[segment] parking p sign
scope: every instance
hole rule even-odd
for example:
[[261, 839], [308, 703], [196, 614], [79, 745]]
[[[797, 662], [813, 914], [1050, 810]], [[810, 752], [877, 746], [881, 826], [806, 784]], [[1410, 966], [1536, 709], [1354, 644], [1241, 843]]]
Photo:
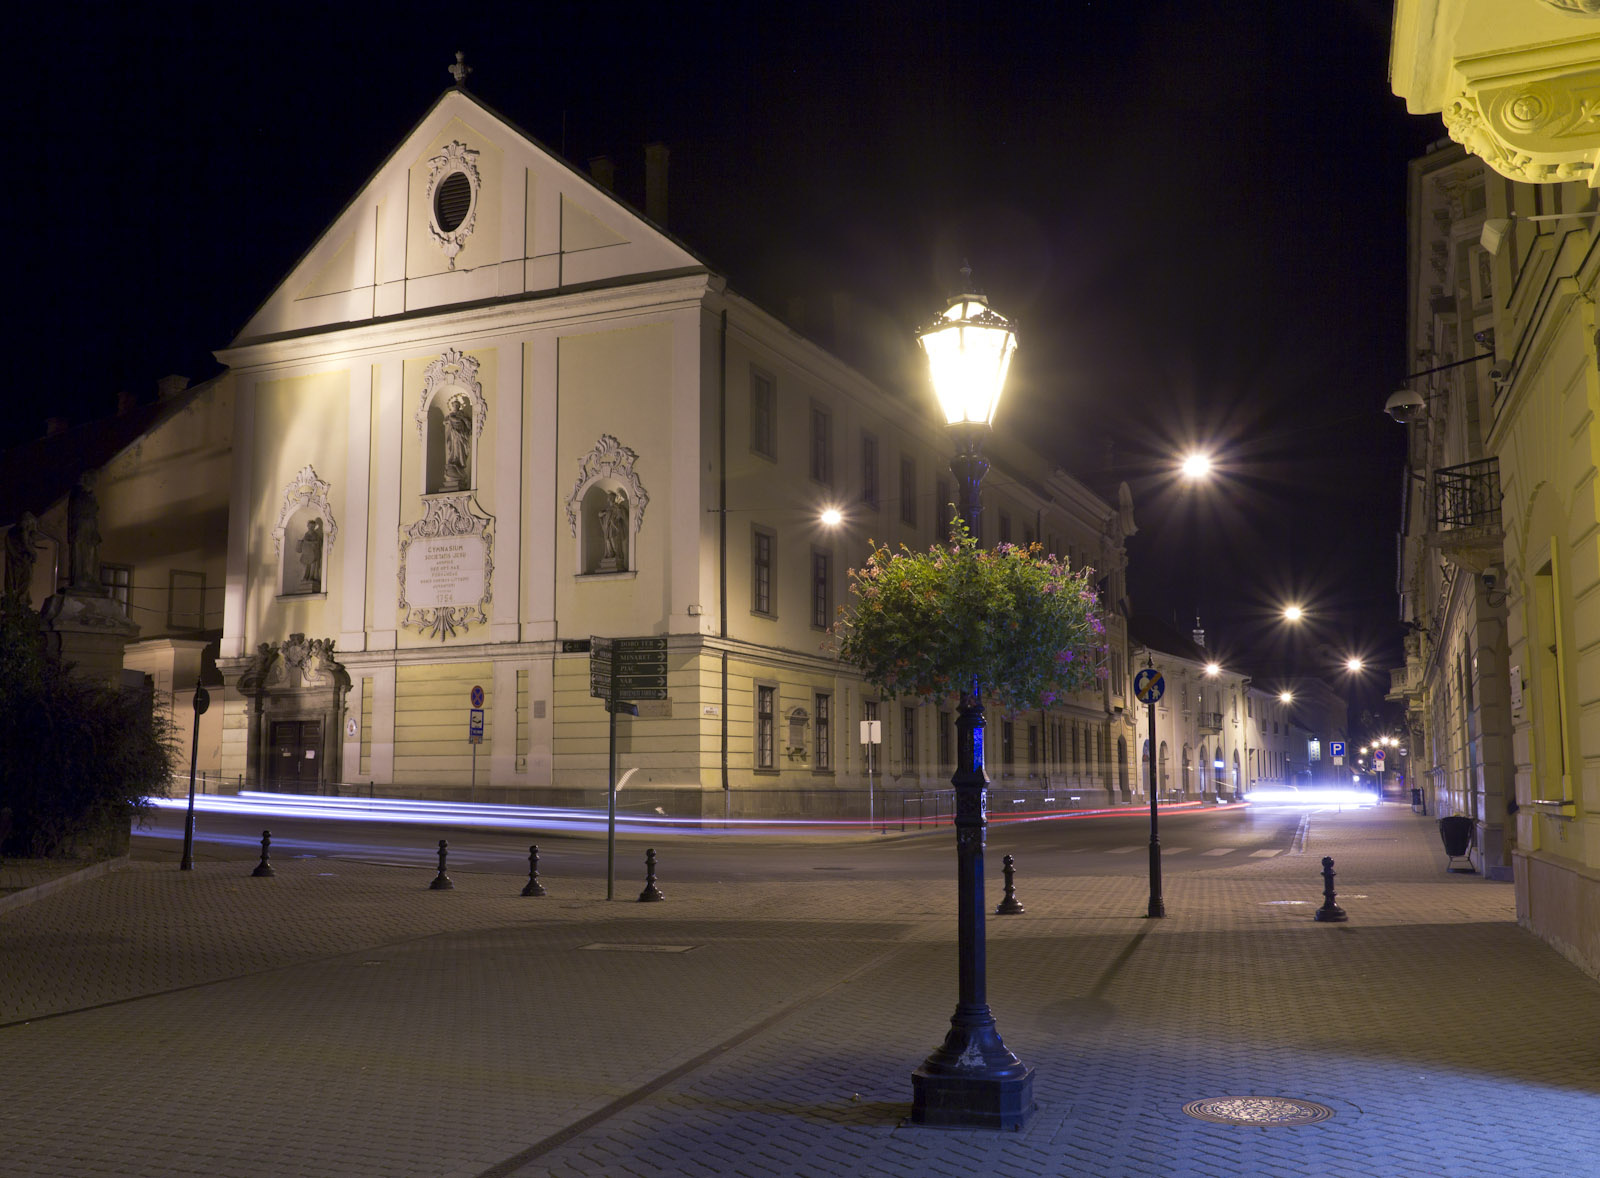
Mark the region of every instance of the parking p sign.
[[1341, 741], [1332, 741], [1330, 744], [1330, 751], [1332, 756], [1337, 757], [1343, 757], [1346, 752], [1345, 742]]

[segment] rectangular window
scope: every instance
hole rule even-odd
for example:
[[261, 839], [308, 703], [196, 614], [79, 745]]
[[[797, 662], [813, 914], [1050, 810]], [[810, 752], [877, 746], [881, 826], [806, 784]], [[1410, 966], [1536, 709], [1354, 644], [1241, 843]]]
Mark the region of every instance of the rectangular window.
[[1002, 761], [1005, 775], [1011, 775], [1015, 759], [1014, 736], [1014, 723], [1009, 720], [1003, 720], [1001, 726], [1002, 750]]
[[903, 523], [914, 527], [917, 523], [917, 492], [916, 461], [912, 456], [902, 455], [900, 463], [899, 495], [900, 499], [900, 517]]
[[1027, 730], [1028, 752], [1028, 766], [1030, 775], [1039, 764], [1039, 730], [1037, 725], [1029, 724]]
[[810, 418], [811, 422], [810, 476], [814, 481], [831, 486], [833, 478], [831, 414], [827, 408], [812, 402]]
[[758, 685], [756, 690], [757, 698], [756, 733], [756, 768], [762, 770], [776, 769], [775, 751], [776, 687]]
[[825, 629], [831, 624], [833, 611], [832, 594], [831, 553], [813, 549], [812, 558], [811, 595], [813, 613], [812, 626], [819, 629]]
[[954, 749], [954, 729], [952, 713], [943, 709], [939, 714], [939, 759], [941, 766], [952, 766], [955, 760]]
[[951, 535], [951, 523], [955, 510], [949, 481], [941, 478], [936, 480], [936, 510], [935, 531], [940, 543], [949, 543]]
[[100, 569], [100, 581], [109, 591], [111, 597], [119, 606], [124, 616], [129, 616], [131, 591], [131, 566], [112, 564], [101, 564]]
[[878, 508], [880, 503], [879, 455], [877, 439], [868, 434], [863, 434], [861, 444], [862, 466], [862, 501], [873, 508]]
[[751, 428], [750, 447], [753, 452], [769, 459], [776, 459], [775, 444], [775, 382], [771, 376], [753, 367], [750, 374], [750, 414]]
[[1012, 532], [1011, 519], [1008, 513], [1001, 511], [998, 517], [998, 540], [1002, 545], [1011, 543]]
[[773, 595], [775, 550], [775, 533], [758, 528], [752, 530], [752, 569], [751, 573], [752, 595], [752, 612], [770, 616], [775, 616]]
[[205, 578], [203, 573], [178, 570], [169, 570], [169, 600], [167, 622], [169, 628], [175, 630], [197, 631], [205, 629]]
[[916, 709], [905, 705], [902, 709], [902, 751], [903, 773], [915, 774], [917, 766], [916, 724]]
[[821, 771], [832, 771], [831, 702], [831, 695], [818, 692], [815, 696], [814, 769]]

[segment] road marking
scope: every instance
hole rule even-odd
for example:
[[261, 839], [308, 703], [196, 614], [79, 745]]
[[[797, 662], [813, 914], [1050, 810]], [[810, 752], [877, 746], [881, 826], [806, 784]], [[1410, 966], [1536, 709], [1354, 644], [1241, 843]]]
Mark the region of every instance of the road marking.
[[1200, 853], [1205, 856], [1217, 856], [1231, 853], [1236, 848], [1227, 847], [1222, 848], [1214, 848]]
[[1281, 849], [1264, 849], [1251, 852], [1249, 857], [1275, 857], [1282, 853]]
[[1173, 855], [1187, 852], [1190, 849], [1186, 847], [1162, 847], [1163, 855]]
[[1125, 854], [1134, 852], [1145, 848], [1139, 845], [1128, 846], [1106, 850], [1106, 854]]

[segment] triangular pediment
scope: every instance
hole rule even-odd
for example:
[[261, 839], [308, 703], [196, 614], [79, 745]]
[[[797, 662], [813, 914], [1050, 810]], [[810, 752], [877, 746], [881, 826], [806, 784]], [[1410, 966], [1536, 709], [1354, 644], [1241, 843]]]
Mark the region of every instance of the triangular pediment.
[[252, 316], [234, 343], [499, 298], [556, 294], [567, 288], [703, 267], [704, 263], [661, 229], [465, 91], [448, 90], [396, 148]]

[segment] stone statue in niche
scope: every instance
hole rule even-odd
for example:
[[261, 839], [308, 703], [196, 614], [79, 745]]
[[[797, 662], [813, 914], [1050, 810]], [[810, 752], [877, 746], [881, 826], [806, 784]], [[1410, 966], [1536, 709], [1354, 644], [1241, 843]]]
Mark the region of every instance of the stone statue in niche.
[[440, 487], [442, 492], [453, 492], [471, 489], [471, 459], [472, 411], [470, 402], [464, 394], [457, 393], [450, 398], [443, 420], [444, 442], [444, 461]]
[[98, 589], [100, 585], [99, 576], [99, 549], [101, 537], [98, 525], [98, 504], [92, 489], [92, 475], [85, 473], [71, 490], [68, 500], [68, 543], [70, 556], [69, 583], [74, 588]]
[[35, 552], [40, 547], [38, 519], [31, 513], [25, 511], [7, 534], [5, 544], [5, 595], [25, 606], [31, 606], [30, 587], [36, 559]]
[[604, 502], [599, 510], [599, 521], [603, 543], [603, 553], [597, 568], [598, 572], [628, 571], [626, 532], [628, 513], [628, 503], [626, 495], [620, 491], [611, 491], [606, 493]]
[[305, 532], [296, 545], [302, 569], [298, 590], [303, 593], [315, 593], [321, 591], [324, 538], [323, 520], [314, 518], [308, 522]]

